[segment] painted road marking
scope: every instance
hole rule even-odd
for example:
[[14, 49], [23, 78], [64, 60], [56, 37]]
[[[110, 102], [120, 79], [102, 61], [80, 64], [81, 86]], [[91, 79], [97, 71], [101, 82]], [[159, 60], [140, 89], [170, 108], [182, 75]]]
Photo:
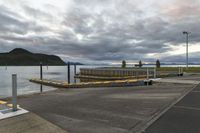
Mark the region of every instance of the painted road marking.
[[7, 102], [0, 100], [0, 104], [6, 104]]
[[200, 108], [191, 107], [179, 106], [173, 106], [176, 108], [187, 109], [191, 110], [195, 110], [200, 111]]
[[[13, 104], [7, 104], [7, 106], [12, 108], [13, 106]], [[19, 105], [17, 105], [17, 108], [19, 108]]]

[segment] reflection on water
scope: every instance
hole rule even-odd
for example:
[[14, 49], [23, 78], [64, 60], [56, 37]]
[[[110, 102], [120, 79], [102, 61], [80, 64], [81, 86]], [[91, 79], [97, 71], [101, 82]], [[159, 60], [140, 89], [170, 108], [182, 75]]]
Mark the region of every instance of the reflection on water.
[[45, 74], [50, 75], [62, 75], [62, 73], [58, 72], [46, 72], [42, 73], [44, 74], [47, 75]]

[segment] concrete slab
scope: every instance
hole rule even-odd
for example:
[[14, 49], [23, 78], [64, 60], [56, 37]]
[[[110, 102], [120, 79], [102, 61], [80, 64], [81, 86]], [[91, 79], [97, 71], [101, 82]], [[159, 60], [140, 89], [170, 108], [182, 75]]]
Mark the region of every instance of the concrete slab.
[[199, 133], [200, 131], [200, 125], [199, 127], [200, 119], [200, 90], [200, 85], [196, 85], [198, 86], [194, 89], [186, 96], [174, 106], [169, 110], [161, 117], [147, 129], [145, 133], [188, 133]]
[[165, 79], [156, 80], [155, 82], [167, 83], [171, 83], [184, 84], [196, 84], [196, 85], [200, 83], [200, 81], [193, 80], [189, 80], [177, 79], [167, 79], [163, 78]]
[[18, 110], [13, 112], [12, 109], [13, 108], [8, 108], [1, 110], [0, 111], [0, 120], [8, 118], [13, 117], [27, 113], [28, 113], [28, 111], [22, 108], [18, 107]]
[[94, 88], [75, 89], [59, 90], [31, 96], [19, 98], [18, 100], [20, 105], [26, 109], [35, 113], [71, 133], [126, 133], [131, 131], [134, 132], [140, 129], [156, 115], [157, 115], [174, 101], [178, 99], [194, 85], [190, 84], [157, 83], [151, 86], [124, 87]]
[[200, 110], [186, 109], [181, 108], [173, 107], [157, 121], [151, 126], [147, 129], [145, 133], [199, 133], [200, 131], [200, 125], [199, 127], [200, 119]]
[[9, 118], [2, 120], [0, 120], [0, 133], [66, 133], [68, 132], [51, 123], [38, 116], [33, 113], [27, 113], [25, 114], [14, 117]]

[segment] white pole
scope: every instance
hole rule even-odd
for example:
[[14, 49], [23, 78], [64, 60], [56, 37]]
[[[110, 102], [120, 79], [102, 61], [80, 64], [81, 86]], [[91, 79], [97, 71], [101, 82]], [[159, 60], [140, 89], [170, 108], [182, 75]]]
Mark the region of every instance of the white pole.
[[147, 87], [149, 84], [149, 69], [147, 67]]

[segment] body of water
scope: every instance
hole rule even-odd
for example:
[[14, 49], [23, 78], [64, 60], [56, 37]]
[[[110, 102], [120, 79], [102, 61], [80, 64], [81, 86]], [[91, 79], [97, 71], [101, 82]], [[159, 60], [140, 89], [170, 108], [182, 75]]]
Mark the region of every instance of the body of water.
[[[41, 91], [40, 90], [40, 85], [33, 83], [29, 82], [29, 79], [32, 78], [39, 78], [40, 76], [40, 67], [38, 66], [10, 66], [6, 67], [4, 66], [0, 66], [0, 98], [8, 97], [11, 96], [12, 92], [12, 78], [11, 80], [12, 74], [17, 74], [18, 91], [18, 95], [25, 94], [33, 93]], [[67, 81], [67, 66], [47, 66], [49, 67], [43, 66], [43, 78], [46, 79], [59, 80], [63, 81]], [[82, 68], [86, 68], [105, 67], [109, 67], [105, 65], [97, 65], [99, 66], [93, 65], [79, 65], [81, 66], [77, 66], [77, 73], [79, 73], [79, 69]], [[74, 75], [74, 67], [72, 64], [70, 73], [71, 77], [71, 83], [75, 82]], [[53, 90], [54, 88], [43, 86], [43, 89], [44, 91]], [[175, 67], [180, 66], [185, 67], [185, 65], [164, 65], [167, 67]], [[152, 65], [144, 65], [144, 67], [155, 67]], [[200, 66], [200, 65], [196, 65], [193, 67], [196, 67]], [[79, 82], [79, 80], [76, 80], [76, 82]], [[130, 66], [132, 65], [127, 65]]]
[[[33, 83], [29, 82], [29, 79], [34, 78], [39, 78], [40, 76], [40, 67], [38, 66], [10, 66], [6, 67], [4, 66], [0, 66], [0, 98], [8, 97], [12, 95], [12, 74], [17, 74], [17, 83], [18, 95], [31, 93], [40, 92], [40, 85]], [[43, 78], [46, 79], [58, 80], [62, 81], [66, 81], [68, 80], [67, 77], [68, 72], [67, 70], [67, 66], [43, 66]], [[74, 68], [73, 64], [70, 68], [70, 73], [71, 79], [70, 77], [70, 82], [73, 83], [75, 82], [74, 76]], [[96, 66], [88, 65], [90, 66], [82, 65], [76, 67], [76, 69], [77, 73], [79, 73], [79, 69], [82, 67], [86, 68], [103, 67], [105, 66]], [[56, 89], [51, 87], [46, 86], [43, 86], [43, 90], [46, 91]], [[79, 82], [78, 78], [76, 81], [77, 82]]]

